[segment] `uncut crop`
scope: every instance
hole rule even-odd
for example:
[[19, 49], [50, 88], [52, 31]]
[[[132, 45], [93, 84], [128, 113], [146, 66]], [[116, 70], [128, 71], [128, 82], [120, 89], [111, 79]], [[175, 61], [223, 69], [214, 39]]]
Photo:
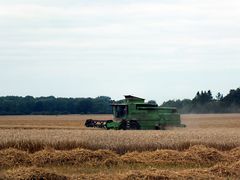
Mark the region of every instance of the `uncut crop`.
[[223, 115], [219, 115], [188, 115], [182, 116], [183, 123], [187, 124], [187, 128], [178, 128], [161, 131], [157, 131], [153, 130], [149, 131], [137, 131], [109, 130], [93, 128], [85, 128], [83, 124], [86, 118], [101, 119], [112, 118], [108, 115], [74, 116], [14, 116], [0, 117], [0, 149], [11, 147], [24, 150], [28, 150], [34, 152], [49, 147], [65, 150], [77, 148], [98, 149], [107, 149], [116, 151], [122, 153], [129, 151], [144, 151], [160, 149], [171, 149], [182, 150], [194, 145], [204, 145], [222, 150], [228, 150], [240, 146], [240, 114], [233, 114]]
[[240, 175], [240, 114], [219, 114], [217, 115], [182, 115], [182, 122], [187, 125], [187, 128], [175, 128], [162, 131], [148, 130], [150, 131], [141, 130], [137, 131], [109, 130], [84, 127], [84, 121], [89, 118], [96, 119], [110, 119], [112, 115], [93, 115], [45, 116], [4, 116], [0, 117], [0, 180], [25, 179], [61, 179], [65, 180], [70, 179], [117, 179], [121, 180], [140, 179], [239, 179]]
[[218, 129], [211, 129], [211, 131], [205, 129], [185, 130], [148, 131], [116, 131], [112, 130], [108, 131], [86, 130], [53, 130], [49, 129], [39, 130], [19, 130], [5, 129], [0, 131], [0, 149], [11, 147], [19, 149], [28, 150], [33, 152], [49, 147], [65, 150], [66, 149], [81, 148], [94, 149], [108, 149], [123, 153], [129, 151], [144, 151], [160, 149], [171, 149], [182, 150], [188, 148], [193, 145], [201, 144], [209, 147], [213, 147], [222, 150], [229, 149], [240, 146], [240, 132], [238, 128], [232, 128], [230, 132], [223, 128]]

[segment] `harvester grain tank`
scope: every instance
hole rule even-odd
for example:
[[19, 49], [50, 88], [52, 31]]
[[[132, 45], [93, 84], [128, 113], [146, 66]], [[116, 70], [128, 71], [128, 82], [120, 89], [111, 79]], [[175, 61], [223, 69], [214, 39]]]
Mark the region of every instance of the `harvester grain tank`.
[[157, 105], [145, 103], [145, 100], [141, 98], [129, 95], [126, 95], [123, 103], [116, 103], [112, 104], [113, 112], [113, 120], [94, 120], [90, 119], [86, 120], [85, 125], [87, 127], [96, 127], [110, 129], [121, 129], [125, 130], [130, 129], [136, 130], [141, 129], [149, 130], [154, 129], [164, 129], [167, 127], [185, 127], [185, 125], [181, 124], [180, 114], [178, 113], [176, 108], [170, 107], [160, 107]]

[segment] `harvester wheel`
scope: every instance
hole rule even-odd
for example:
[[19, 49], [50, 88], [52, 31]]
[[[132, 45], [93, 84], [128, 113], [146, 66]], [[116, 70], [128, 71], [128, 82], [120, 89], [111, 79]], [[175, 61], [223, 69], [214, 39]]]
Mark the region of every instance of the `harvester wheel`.
[[126, 130], [127, 128], [127, 121], [126, 120], [122, 120], [119, 126], [119, 130], [120, 129]]
[[140, 126], [138, 122], [136, 121], [130, 121], [130, 129], [133, 130], [139, 130], [140, 128]]

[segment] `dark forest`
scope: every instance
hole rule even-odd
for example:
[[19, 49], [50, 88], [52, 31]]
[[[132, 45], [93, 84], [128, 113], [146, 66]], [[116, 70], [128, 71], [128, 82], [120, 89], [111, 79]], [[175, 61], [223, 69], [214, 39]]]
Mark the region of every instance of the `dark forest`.
[[[5, 96], [0, 98], [0, 115], [47, 115], [70, 114], [108, 114], [112, 113], [111, 105], [114, 101], [110, 97], [106, 96], [101, 96], [94, 98], [57, 98], [53, 96], [45, 97], [36, 97], [28, 96], [24, 97], [16, 96]], [[232, 89], [225, 97], [219, 92], [214, 98], [210, 90], [206, 91], [198, 91], [193, 99], [171, 100], [165, 102], [160, 106], [176, 107], [180, 113], [240, 113], [240, 88], [235, 89], [237, 90]], [[154, 100], [150, 100], [149, 103], [155, 102]]]

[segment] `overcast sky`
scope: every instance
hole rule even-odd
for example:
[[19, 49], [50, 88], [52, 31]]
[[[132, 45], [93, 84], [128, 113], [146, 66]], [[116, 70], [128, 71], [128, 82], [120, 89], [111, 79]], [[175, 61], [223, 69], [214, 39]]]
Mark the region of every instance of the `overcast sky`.
[[121, 99], [123, 95], [130, 94], [142, 97], [148, 100], [155, 99], [159, 103], [171, 99], [192, 98], [198, 90], [212, 90], [214, 95], [219, 91], [225, 95], [231, 89], [240, 87], [240, 0], [234, 0], [134, 0], [47, 0], [0, 0], [0, 96], [11, 95], [21, 95], [44, 96], [53, 95], [57, 97], [95, 97], [101, 95], [106, 95], [116, 99]]

